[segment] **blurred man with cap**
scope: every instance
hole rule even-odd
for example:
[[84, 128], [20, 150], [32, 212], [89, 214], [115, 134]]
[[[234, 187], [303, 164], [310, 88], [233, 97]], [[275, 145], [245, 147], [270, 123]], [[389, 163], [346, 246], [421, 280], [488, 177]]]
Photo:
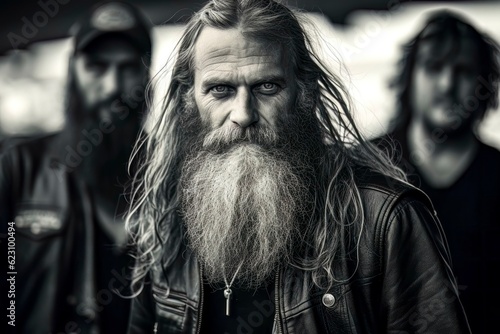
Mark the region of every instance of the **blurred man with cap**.
[[0, 163], [0, 215], [3, 234], [8, 232], [7, 222], [14, 222], [16, 241], [16, 260], [15, 327], [7, 326], [18, 333], [124, 333], [128, 321], [129, 301], [120, 295], [127, 295], [128, 270], [130, 263], [126, 248], [126, 234], [123, 227], [122, 214], [125, 210], [124, 187], [128, 181], [127, 162], [141, 125], [145, 104], [145, 87], [149, 79], [148, 69], [151, 53], [150, 24], [138, 10], [127, 3], [111, 2], [97, 5], [72, 28], [71, 34], [74, 38], [74, 52], [70, 59], [66, 103], [66, 126], [62, 131], [28, 141], [3, 153]]

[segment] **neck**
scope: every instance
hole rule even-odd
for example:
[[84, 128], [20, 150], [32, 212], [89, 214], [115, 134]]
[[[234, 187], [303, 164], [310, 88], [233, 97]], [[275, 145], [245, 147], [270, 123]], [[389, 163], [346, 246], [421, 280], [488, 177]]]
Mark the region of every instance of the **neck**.
[[421, 122], [415, 122], [410, 124], [407, 134], [409, 154], [411, 162], [418, 169], [420, 173], [429, 185], [435, 188], [444, 188], [450, 186], [456, 182], [472, 163], [479, 147], [479, 142], [471, 129], [468, 131], [463, 131], [451, 134], [446, 134], [435, 129], [430, 130]]

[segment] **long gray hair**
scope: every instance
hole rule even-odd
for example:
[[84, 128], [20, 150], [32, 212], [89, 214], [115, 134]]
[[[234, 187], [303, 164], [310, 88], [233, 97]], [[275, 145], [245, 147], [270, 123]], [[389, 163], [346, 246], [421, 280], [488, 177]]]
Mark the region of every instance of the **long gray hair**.
[[[403, 173], [372, 145], [365, 141], [356, 127], [349, 109], [348, 96], [339, 79], [313, 54], [311, 41], [299, 21], [301, 14], [274, 0], [212, 0], [190, 19], [179, 43], [179, 50], [172, 72], [171, 83], [162, 104], [162, 112], [149, 132], [144, 134], [137, 148], [137, 156], [142, 159], [133, 185], [131, 209], [127, 219], [127, 227], [135, 243], [137, 260], [133, 282], [136, 294], [140, 292], [144, 278], [153, 266], [160, 265], [165, 268], [172, 264], [181, 248], [183, 235], [177, 214], [180, 202], [178, 184], [184, 154], [182, 148], [190, 134], [183, 132], [179, 125], [187, 109], [187, 97], [194, 84], [193, 67], [195, 42], [202, 29], [208, 26], [222, 29], [237, 28], [246, 36], [280, 44], [285, 50], [289, 50], [300, 93], [306, 95], [312, 102], [311, 114], [325, 143], [325, 154], [321, 158], [320, 175], [325, 182], [315, 189], [316, 205], [313, 224], [308, 228], [307, 244], [311, 250], [308, 255], [298, 259], [292, 265], [311, 272], [314, 283], [319, 286], [331, 285], [337, 279], [334, 275], [334, 259], [347, 254], [340, 254], [341, 246], [346, 240], [352, 239], [350, 252], [356, 253], [363, 228], [363, 209], [354, 174], [354, 168], [364, 167], [397, 179], [404, 179]], [[165, 244], [169, 250], [165, 253]]]

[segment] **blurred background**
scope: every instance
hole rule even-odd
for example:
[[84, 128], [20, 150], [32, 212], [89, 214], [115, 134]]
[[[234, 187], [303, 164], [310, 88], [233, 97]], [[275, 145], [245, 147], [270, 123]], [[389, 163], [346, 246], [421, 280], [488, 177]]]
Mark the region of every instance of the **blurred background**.
[[[396, 105], [393, 91], [388, 87], [389, 81], [396, 71], [396, 65], [401, 53], [401, 45], [408, 40], [421, 28], [427, 12], [440, 8], [456, 10], [466, 17], [478, 28], [500, 42], [500, 1], [450, 1], [446, 2], [426, 1], [422, 2], [389, 0], [358, 0], [346, 2], [326, 0], [289, 0], [288, 3], [306, 11], [319, 31], [318, 42], [331, 69], [341, 76], [349, 89], [358, 123], [365, 135], [370, 138], [385, 132]], [[98, 1], [68, 0], [20, 0], [4, 0], [0, 6], [3, 15], [0, 24], [0, 139], [16, 136], [27, 136], [55, 131], [63, 127], [64, 90], [71, 44], [68, 34], [70, 28], [84, 10]], [[153, 62], [151, 68], [152, 77], [164, 68], [179, 38], [187, 18], [203, 4], [203, 0], [130, 0], [143, 10], [155, 26], [153, 33]], [[490, 113], [480, 129], [480, 136], [487, 143], [500, 148], [500, 112], [496, 110]]]

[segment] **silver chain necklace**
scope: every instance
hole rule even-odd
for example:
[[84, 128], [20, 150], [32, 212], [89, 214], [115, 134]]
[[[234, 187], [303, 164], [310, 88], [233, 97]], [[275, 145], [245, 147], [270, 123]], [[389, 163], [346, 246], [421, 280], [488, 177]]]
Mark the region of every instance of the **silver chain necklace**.
[[231, 287], [234, 282], [237, 275], [241, 268], [243, 263], [240, 263], [230, 283], [228, 283], [226, 277], [224, 273], [224, 281], [226, 285], [226, 287], [224, 290], [224, 296], [226, 299], [226, 316], [230, 316], [230, 301], [232, 293]]

